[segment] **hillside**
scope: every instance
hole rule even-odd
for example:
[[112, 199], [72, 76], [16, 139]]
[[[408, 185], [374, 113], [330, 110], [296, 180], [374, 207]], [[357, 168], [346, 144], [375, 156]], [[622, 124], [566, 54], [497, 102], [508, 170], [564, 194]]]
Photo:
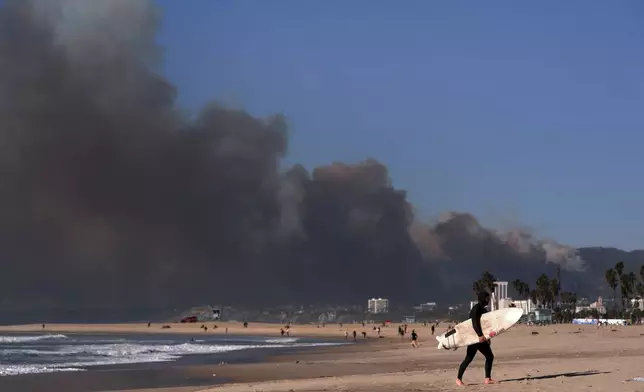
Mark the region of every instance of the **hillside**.
[[[511, 282], [517, 278], [533, 286], [538, 276], [544, 273], [552, 277], [556, 276], [558, 264], [535, 260], [522, 260], [512, 259], [499, 255], [488, 256], [481, 259], [473, 255], [469, 257], [458, 256], [447, 262], [439, 264], [433, 266], [433, 277], [439, 277], [441, 290], [431, 290], [432, 300], [443, 302], [456, 302], [473, 297], [472, 288], [473, 281], [479, 278], [482, 271], [489, 271], [499, 280]], [[639, 276], [639, 269], [644, 263], [644, 250], [626, 251], [614, 248], [594, 247], [578, 248], [579, 255], [585, 262], [585, 269], [578, 271], [572, 271], [561, 268], [561, 283], [563, 291], [574, 291], [580, 296], [594, 297], [598, 295], [612, 295], [605, 282], [605, 271], [620, 261], [624, 262], [627, 271], [635, 271]], [[510, 294], [514, 296], [513, 289], [510, 284]]]

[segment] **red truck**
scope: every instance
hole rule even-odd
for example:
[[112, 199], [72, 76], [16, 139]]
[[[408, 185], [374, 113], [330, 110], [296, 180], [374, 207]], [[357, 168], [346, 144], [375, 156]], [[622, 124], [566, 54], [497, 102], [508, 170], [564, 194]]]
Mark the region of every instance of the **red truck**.
[[188, 316], [190, 317], [186, 317], [180, 320], [180, 323], [196, 323], [198, 320], [199, 319], [195, 316]]

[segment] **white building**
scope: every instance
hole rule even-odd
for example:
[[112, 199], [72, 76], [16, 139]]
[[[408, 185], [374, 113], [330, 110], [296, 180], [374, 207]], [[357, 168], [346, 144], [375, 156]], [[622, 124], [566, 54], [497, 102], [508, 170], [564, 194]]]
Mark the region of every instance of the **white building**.
[[434, 302], [429, 302], [421, 304], [418, 306], [418, 310], [421, 312], [428, 312], [432, 311], [436, 308], [437, 304]]
[[536, 307], [532, 301], [528, 299], [529, 300], [521, 300], [511, 301], [514, 306], [523, 310], [523, 314], [526, 315], [532, 312], [536, 309]]
[[380, 313], [388, 313], [389, 307], [389, 301], [388, 299], [378, 298], [373, 298], [368, 300], [368, 309], [369, 313], [377, 314]]
[[575, 313], [580, 313], [580, 312], [589, 310], [596, 309], [599, 314], [605, 314], [606, 312], [606, 307], [604, 303], [602, 296], [598, 297], [597, 301], [586, 305], [576, 306], [575, 311]]
[[[526, 315], [531, 312], [536, 308], [531, 300], [523, 300], [513, 301], [508, 295], [508, 282], [504, 281], [494, 281], [495, 289], [491, 296], [489, 307], [490, 311], [512, 307], [521, 308]], [[470, 304], [470, 308], [474, 306], [477, 302], [473, 300]]]
[[495, 288], [494, 290], [494, 294], [497, 300], [500, 301], [507, 299], [508, 299], [508, 282], [500, 281], [496, 281], [498, 282], [494, 282]]

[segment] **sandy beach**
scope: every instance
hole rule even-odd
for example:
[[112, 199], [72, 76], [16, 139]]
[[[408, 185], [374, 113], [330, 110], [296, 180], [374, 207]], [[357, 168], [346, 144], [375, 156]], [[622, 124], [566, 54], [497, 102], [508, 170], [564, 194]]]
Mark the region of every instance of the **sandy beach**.
[[[182, 368], [183, 376], [197, 378], [212, 377], [214, 384], [226, 382], [211, 388], [195, 387], [140, 389], [136, 391], [177, 392], [207, 391], [212, 392], [292, 392], [341, 391], [345, 392], [414, 391], [453, 391], [461, 389], [454, 384], [456, 368], [464, 356], [464, 350], [450, 351], [438, 350], [428, 328], [418, 325], [409, 326], [419, 332], [421, 347], [414, 350], [406, 339], [403, 343], [396, 335], [396, 326], [381, 329], [383, 338], [377, 338], [370, 326], [346, 325], [341, 330], [337, 324], [320, 328], [313, 326], [293, 326], [291, 335], [303, 337], [335, 337], [344, 339], [344, 330], [358, 331], [358, 338], [366, 344], [320, 349], [297, 354], [277, 356], [263, 363], [197, 366]], [[542, 327], [518, 326], [492, 341], [495, 358], [493, 377], [500, 382], [497, 386], [483, 385], [483, 357], [478, 355], [464, 376], [468, 390], [527, 391], [642, 391], [644, 382], [626, 381], [635, 377], [644, 377], [644, 326], [598, 328], [593, 326], [558, 325]], [[50, 325], [45, 328], [51, 332], [87, 332], [132, 333], [169, 331], [137, 324], [116, 325]], [[220, 323], [221, 328], [211, 333], [223, 333], [227, 325], [229, 334], [274, 335], [279, 334], [279, 325], [251, 324], [245, 329], [238, 323]], [[171, 332], [190, 333], [203, 333], [197, 325], [172, 325]], [[0, 327], [0, 331], [23, 332], [42, 330], [41, 326]], [[363, 330], [369, 334], [365, 341], [360, 334]], [[58, 377], [76, 377], [72, 374]]]
[[[145, 323], [99, 324], [46, 324], [44, 328], [39, 324], [8, 326], [0, 326], [0, 332], [77, 333], [105, 333], [114, 334], [123, 333], [130, 334], [134, 333], [139, 334], [151, 333], [156, 334], [162, 334], [166, 333], [175, 334], [201, 335], [205, 333], [222, 335], [227, 333], [233, 335], [272, 336], [280, 336], [280, 330], [284, 325], [264, 323], [249, 323], [245, 329], [242, 322], [211, 322], [204, 323], [152, 323], [150, 327]], [[341, 328], [336, 324], [329, 324], [324, 327], [313, 325], [292, 325], [290, 329], [290, 335], [294, 337], [339, 338], [344, 338], [344, 331], [348, 330], [350, 334], [355, 329], [360, 337], [363, 330], [373, 337], [372, 326], [352, 325], [345, 325]], [[381, 328], [383, 336], [395, 336], [397, 327]], [[206, 325], [209, 329], [207, 333], [202, 330], [200, 325]], [[166, 329], [162, 328], [164, 324], [171, 327]]]

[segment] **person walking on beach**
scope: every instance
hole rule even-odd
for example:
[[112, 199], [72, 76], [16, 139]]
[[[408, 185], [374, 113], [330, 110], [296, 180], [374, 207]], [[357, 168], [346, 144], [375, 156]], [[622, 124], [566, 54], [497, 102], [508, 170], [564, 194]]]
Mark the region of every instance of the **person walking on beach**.
[[435, 331], [435, 327], [433, 324], [431, 327], [431, 333], [433, 337]]
[[418, 336], [414, 329], [413, 331], [412, 329], [411, 336], [411, 344], [413, 348], [418, 348], [417, 341]]
[[492, 384], [496, 382], [491, 377], [492, 366], [494, 358], [490, 343], [483, 334], [481, 324], [481, 316], [488, 311], [484, 308], [489, 304], [490, 294], [484, 291], [478, 294], [478, 303], [470, 310], [470, 317], [472, 321], [473, 328], [479, 338], [479, 342], [467, 347], [466, 356], [459, 368], [457, 377], [456, 384], [460, 386], [465, 386], [462, 380], [463, 375], [468, 366], [476, 355], [477, 351], [479, 351], [485, 356], [485, 384]]

